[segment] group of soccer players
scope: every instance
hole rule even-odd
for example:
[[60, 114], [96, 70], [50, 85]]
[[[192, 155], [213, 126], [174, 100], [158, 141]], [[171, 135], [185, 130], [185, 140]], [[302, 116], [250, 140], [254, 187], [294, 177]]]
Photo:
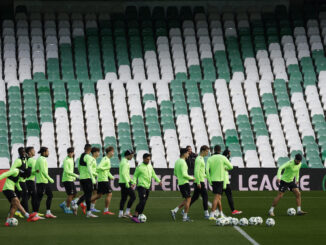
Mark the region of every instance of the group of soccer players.
[[[0, 180], [6, 178], [7, 178], [3, 188], [3, 193], [11, 204], [9, 214], [5, 223], [6, 226], [9, 226], [9, 219], [14, 217], [15, 214], [22, 218], [25, 216], [28, 221], [37, 221], [40, 219], [44, 219], [44, 215], [39, 213], [40, 206], [44, 193], [47, 195], [46, 206], [47, 210], [45, 216], [47, 218], [55, 218], [57, 217], [50, 212], [53, 195], [49, 183], [54, 183], [54, 180], [48, 175], [48, 167], [46, 158], [49, 156], [49, 150], [45, 147], [41, 147], [39, 151], [40, 156], [36, 159], [34, 158], [35, 154], [35, 149], [32, 147], [23, 148], [21, 146], [18, 150], [19, 157], [15, 160], [10, 169], [10, 170], [0, 175]], [[29, 213], [28, 200], [31, 199], [33, 213]]]
[[[184, 201], [177, 207], [171, 210], [172, 219], [176, 220], [176, 215], [179, 209], [183, 207], [183, 222], [189, 222], [193, 221], [188, 216], [189, 207], [199, 198], [200, 194], [203, 202], [204, 214], [205, 219], [214, 220], [219, 216], [224, 217], [222, 207], [221, 198], [223, 191], [228, 192], [228, 198], [232, 214], [239, 214], [243, 212], [234, 209], [232, 194], [229, 183], [229, 178], [228, 171], [234, 169], [228, 158], [230, 156], [230, 152], [227, 148], [221, 155], [221, 148], [218, 144], [214, 148], [214, 154], [208, 158], [206, 168], [204, 159], [209, 153], [209, 147], [205, 145], [200, 148], [199, 156], [196, 157], [195, 164], [194, 177], [188, 175], [188, 168], [186, 161], [189, 155], [189, 151], [185, 148], [180, 149], [180, 157], [175, 164], [174, 173], [178, 180], [178, 185]], [[205, 182], [207, 178], [209, 184], [212, 186], [214, 197], [212, 204], [211, 212], [208, 211], [208, 195]], [[194, 192], [191, 198], [191, 190], [189, 180], [194, 180]]]
[[[182, 203], [171, 211], [172, 218], [176, 221], [176, 213], [182, 208], [183, 222], [192, 222], [188, 214], [190, 207], [200, 196], [202, 197], [205, 219], [214, 220], [219, 216], [224, 217], [221, 199], [223, 191], [226, 195], [233, 215], [243, 213], [235, 209], [230, 186], [228, 171], [234, 169], [229, 160], [231, 153], [227, 147], [221, 155], [221, 146], [215, 145], [214, 152], [208, 159], [206, 165], [204, 159], [209, 153], [209, 147], [204, 145], [200, 149], [199, 155], [195, 158], [194, 171], [194, 177], [189, 175], [186, 161], [190, 152], [185, 148], [180, 149], [180, 158], [175, 162], [174, 174], [177, 178], [179, 189], [184, 199]], [[51, 205], [53, 196], [50, 184], [55, 182], [48, 174], [47, 158], [50, 151], [45, 147], [41, 147], [39, 151], [40, 156], [35, 160], [35, 149], [32, 147], [18, 148], [19, 157], [12, 165], [10, 170], [0, 175], [0, 180], [7, 178], [3, 189], [3, 193], [10, 203], [10, 211], [5, 225], [9, 226], [8, 220], [16, 215], [27, 218], [27, 221], [37, 221], [46, 218], [57, 218], [51, 212]], [[110, 160], [114, 155], [114, 148], [110, 146], [105, 149], [105, 154], [98, 166], [96, 160], [100, 155], [100, 149], [86, 144], [83, 152], [77, 161], [79, 175], [74, 172], [75, 165], [73, 148], [67, 148], [67, 156], [63, 163], [62, 181], [68, 198], [59, 206], [68, 214], [77, 214], [79, 205], [87, 218], [98, 218], [94, 213], [100, 211], [95, 208], [95, 202], [105, 194], [105, 208], [102, 215], [115, 215], [109, 209], [112, 196], [110, 181], [115, 177], [110, 173], [111, 165]], [[131, 178], [129, 161], [135, 156], [133, 150], [126, 150], [120, 162], [119, 169], [119, 185], [121, 189], [121, 197], [118, 218], [129, 218], [136, 223], [140, 223], [138, 216], [143, 213], [150, 191], [152, 179], [162, 185], [151, 164], [151, 156], [148, 152], [143, 155], [143, 161], [136, 168], [133, 178]], [[281, 166], [278, 171], [277, 176], [280, 185], [278, 195], [275, 199], [271, 208], [267, 214], [274, 217], [274, 208], [288, 188], [295, 194], [297, 203], [297, 214], [301, 215], [307, 213], [301, 210], [301, 196], [295, 178], [298, 183], [302, 157], [298, 154], [295, 159]], [[206, 185], [206, 180], [212, 187], [214, 197], [212, 203], [211, 211], [208, 210], [208, 195]], [[38, 213], [44, 193], [47, 195], [45, 215]], [[74, 182], [76, 178], [80, 180], [83, 195], [77, 198], [77, 191]], [[132, 216], [131, 207], [136, 199], [135, 186], [140, 200]], [[190, 179], [194, 181], [194, 191], [191, 197]], [[33, 212], [29, 213], [28, 202], [30, 198]], [[124, 211], [125, 204], [128, 200], [127, 207]]]

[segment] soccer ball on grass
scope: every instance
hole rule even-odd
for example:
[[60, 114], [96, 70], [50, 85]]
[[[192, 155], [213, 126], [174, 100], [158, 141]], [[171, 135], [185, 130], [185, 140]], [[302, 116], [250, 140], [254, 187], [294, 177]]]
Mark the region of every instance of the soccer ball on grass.
[[268, 218], [266, 221], [266, 226], [267, 226], [271, 227], [275, 225], [275, 220], [272, 218]]
[[147, 221], [147, 217], [143, 214], [140, 214], [138, 217], [138, 218], [141, 223], [145, 223]]

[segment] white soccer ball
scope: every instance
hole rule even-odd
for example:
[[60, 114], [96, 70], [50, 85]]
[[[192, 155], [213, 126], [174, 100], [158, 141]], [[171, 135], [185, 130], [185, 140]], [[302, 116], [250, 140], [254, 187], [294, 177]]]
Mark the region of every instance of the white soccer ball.
[[257, 224], [259, 225], [263, 224], [263, 220], [262, 217], [258, 217], [260, 216], [256, 217]]
[[8, 221], [9, 225], [12, 226], [18, 226], [18, 220], [15, 218], [10, 218]]
[[141, 213], [138, 217], [138, 218], [141, 223], [145, 223], [147, 220], [147, 219], [146, 215], [142, 214]]
[[232, 217], [225, 217], [225, 224], [228, 225], [232, 225]]
[[293, 208], [289, 208], [287, 211], [287, 215], [292, 216], [296, 215], [296, 210]]
[[218, 218], [216, 221], [216, 225], [219, 226], [225, 226], [225, 218]]
[[232, 224], [233, 226], [237, 226], [239, 223], [239, 219], [237, 218], [232, 218]]
[[239, 225], [242, 226], [247, 226], [248, 224], [249, 223], [247, 218], [241, 218], [239, 221]]
[[250, 217], [249, 220], [249, 225], [254, 226], [258, 224], [256, 217]]
[[266, 225], [269, 226], [274, 226], [275, 224], [275, 220], [272, 218], [268, 218], [266, 221]]

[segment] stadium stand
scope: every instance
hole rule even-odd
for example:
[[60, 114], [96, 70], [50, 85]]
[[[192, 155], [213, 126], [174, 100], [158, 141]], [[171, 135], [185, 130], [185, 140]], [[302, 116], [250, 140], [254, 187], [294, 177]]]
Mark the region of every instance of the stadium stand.
[[[162, 7], [130, 6], [125, 9], [125, 13], [97, 14], [36, 12], [16, 11], [15, 18], [2, 20], [0, 80], [0, 169], [6, 169], [17, 156], [17, 147], [31, 145], [38, 149], [42, 144], [50, 149], [49, 167], [55, 168], [61, 165], [69, 146], [75, 147], [76, 157], [80, 155], [86, 142], [99, 147], [103, 153], [105, 147], [112, 145], [120, 155], [127, 149], [136, 150], [137, 156], [130, 166], [135, 167], [144, 152], [152, 152], [154, 168], [173, 168], [181, 147], [190, 145], [197, 153], [201, 145], [229, 147], [232, 153], [231, 161], [235, 166], [251, 168], [267, 168], [280, 166], [297, 153], [303, 153], [305, 167], [322, 168], [326, 166], [326, 60], [324, 46], [326, 42], [326, 10], [318, 13], [310, 9], [294, 10], [279, 4], [273, 12], [210, 12], [203, 7], [177, 6]], [[112, 161], [113, 167], [117, 167], [119, 161], [117, 153]]]

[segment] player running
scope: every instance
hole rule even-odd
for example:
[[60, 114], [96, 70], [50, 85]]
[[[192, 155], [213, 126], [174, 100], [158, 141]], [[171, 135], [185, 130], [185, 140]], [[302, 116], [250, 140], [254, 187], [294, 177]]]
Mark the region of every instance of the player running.
[[[76, 186], [75, 186], [74, 182], [78, 177], [79, 179], [79, 175], [75, 174], [74, 171], [74, 149], [75, 148], [71, 147], [67, 149], [67, 156], [64, 160], [63, 165], [63, 170], [62, 181], [66, 191], [67, 197], [66, 201], [65, 201], [59, 205], [63, 210], [66, 214], [70, 214], [74, 213], [77, 214], [77, 209], [72, 205], [71, 204], [73, 200], [73, 198], [75, 198], [77, 194]], [[71, 210], [71, 206], [73, 206], [73, 211]]]
[[27, 160], [27, 165], [31, 170], [31, 176], [26, 179], [27, 195], [28, 193], [27, 197], [28, 201], [31, 197], [31, 201], [33, 212], [36, 212], [37, 210], [38, 197], [37, 196], [35, 184], [35, 169], [36, 159], [34, 158], [35, 154], [35, 150], [34, 147], [28, 147], [26, 148]]
[[[118, 218], [124, 217], [128, 218], [132, 218], [132, 216], [130, 213], [130, 209], [132, 205], [136, 198], [134, 190], [133, 191], [134, 184], [131, 184], [130, 171], [130, 166], [129, 161], [133, 158], [134, 154], [135, 153], [131, 150], [126, 150], [123, 157], [120, 162], [119, 169], [119, 185], [121, 189], [121, 196], [119, 214]], [[128, 197], [129, 195], [129, 199], [125, 213], [123, 213], [124, 207]]]
[[47, 159], [46, 159], [49, 155], [49, 151], [47, 147], [41, 147], [39, 151], [40, 156], [37, 160], [35, 165], [36, 179], [36, 185], [38, 200], [36, 210], [39, 211], [40, 206], [44, 193], [47, 195], [46, 205], [46, 209], [47, 209], [45, 217], [48, 218], [57, 218], [56, 216], [51, 213], [51, 205], [53, 197], [53, 194], [51, 188], [50, 183], [54, 183], [54, 181], [48, 174], [48, 166]]
[[200, 147], [200, 155], [196, 157], [195, 161], [194, 176], [196, 180], [194, 182], [194, 192], [192, 197], [191, 200], [190, 207], [199, 197], [199, 195], [201, 195], [203, 203], [204, 213], [205, 218], [207, 219], [209, 218], [208, 205], [208, 195], [207, 190], [205, 184], [206, 174], [204, 157], [208, 156], [209, 151], [209, 147], [205, 145]]
[[11, 205], [9, 215], [5, 223], [5, 226], [10, 226], [9, 222], [11, 218], [13, 218], [17, 209], [26, 217], [28, 222], [35, 221], [39, 220], [39, 217], [36, 217], [37, 213], [33, 213], [31, 214], [27, 213], [21, 204], [15, 192], [15, 188], [17, 188], [18, 192], [22, 190], [20, 186], [19, 177], [24, 174], [24, 171], [16, 168], [14, 168], [0, 175], [0, 180], [7, 178], [4, 185], [3, 189], [3, 193], [6, 197]]
[[96, 159], [100, 156], [100, 149], [96, 147], [93, 147], [91, 151], [91, 154], [93, 158], [91, 162], [91, 168], [92, 172], [95, 177], [95, 184], [93, 184], [93, 189], [91, 203], [91, 212], [95, 212], [98, 213], [101, 211], [95, 208], [96, 203], [96, 199], [93, 199], [94, 196], [97, 196], [98, 186], [96, 180], [98, 174], [97, 171], [97, 163]]
[[225, 217], [224, 216], [222, 209], [221, 196], [223, 192], [223, 187], [225, 176], [225, 171], [233, 169], [232, 165], [226, 157], [220, 154], [221, 150], [221, 149], [220, 145], [216, 145], [214, 148], [214, 155], [208, 158], [206, 169], [207, 177], [208, 181], [213, 188], [214, 198], [210, 215], [209, 220], [216, 220], [215, 216], [215, 212], [218, 206], [219, 212], [221, 217]]
[[109, 207], [112, 197], [112, 190], [110, 186], [110, 180], [114, 179], [113, 175], [110, 173], [111, 165], [110, 159], [114, 156], [114, 149], [111, 145], [105, 149], [106, 155], [107, 156], [103, 157], [100, 163], [97, 167], [98, 179], [98, 188], [97, 193], [96, 195], [92, 197], [92, 201], [96, 201], [102, 197], [102, 195], [106, 195], [105, 203], [105, 207], [103, 213], [103, 215], [114, 215], [114, 213], [109, 211]]
[[[12, 170], [17, 168], [20, 170], [27, 171], [24, 173], [26, 173], [24, 177], [20, 175], [19, 179], [21, 190], [16, 189], [15, 191], [18, 198], [19, 199], [21, 199], [21, 204], [27, 212], [29, 211], [28, 204], [28, 195], [27, 190], [26, 183], [25, 183], [27, 175], [30, 176], [31, 170], [32, 169], [28, 169], [27, 164], [25, 148], [23, 147], [19, 147], [18, 150], [19, 157], [16, 159], [10, 169]], [[24, 218], [24, 217], [18, 210], [15, 214], [20, 218]]]
[[134, 214], [131, 220], [137, 223], [141, 223], [140, 222], [137, 216], [143, 213], [148, 197], [149, 197], [150, 189], [152, 178], [162, 186], [162, 184], [160, 180], [157, 176], [150, 162], [151, 160], [151, 155], [147, 153], [146, 152], [143, 156], [143, 163], [137, 166], [137, 167], [134, 174], [132, 182], [137, 185], [137, 189], [139, 198], [139, 202], [137, 206]]
[[[91, 201], [93, 189], [93, 185], [97, 184], [96, 183], [96, 178], [95, 178], [97, 174], [93, 172], [92, 167], [92, 163], [94, 159], [90, 154], [92, 151], [92, 147], [90, 144], [86, 144], [84, 148], [84, 153], [82, 153], [79, 159], [78, 167], [80, 175], [80, 182], [84, 195], [80, 197], [75, 207], [77, 210], [77, 208], [80, 204], [82, 208], [84, 213], [86, 213], [86, 218], [96, 218], [99, 217], [91, 213]], [[86, 212], [84, 206], [81, 204], [85, 201], [86, 202], [86, 206], [87, 212]], [[96, 158], [95, 161], [96, 163]]]
[[[223, 186], [223, 190], [225, 193], [226, 194], [229, 206], [233, 215], [241, 214], [243, 212], [238, 210], [237, 211], [234, 207], [234, 204], [231, 187], [229, 179], [229, 174], [227, 170], [225, 172], [225, 177]], [[227, 147], [223, 152], [222, 154], [229, 159], [230, 159], [231, 155], [231, 152]]]
[[181, 148], [180, 151], [180, 158], [176, 161], [174, 169], [174, 175], [177, 177], [178, 181], [178, 185], [183, 198], [185, 199], [181, 204], [171, 211], [171, 213], [173, 220], [176, 220], [176, 215], [179, 209], [183, 207], [184, 207], [183, 220], [185, 222], [190, 222], [194, 221], [192, 220], [188, 216], [188, 212], [190, 207], [191, 199], [191, 193], [190, 189], [189, 180], [195, 180], [193, 177], [188, 175], [188, 167], [186, 161], [187, 157], [188, 158], [189, 154], [188, 150], [185, 148]]
[[[274, 209], [277, 205], [280, 200], [283, 196], [286, 190], [288, 190], [292, 191], [296, 198], [297, 210], [297, 215], [303, 215], [308, 213], [302, 210], [301, 209], [301, 194], [298, 187], [299, 179], [299, 173], [301, 166], [302, 157], [300, 154], [296, 154], [294, 160], [291, 160], [279, 167], [277, 174], [277, 182], [279, 185], [279, 191], [277, 196], [276, 196], [268, 213], [270, 217], [271, 216], [275, 216], [274, 211]], [[282, 175], [282, 173], [283, 169], [284, 171]]]

